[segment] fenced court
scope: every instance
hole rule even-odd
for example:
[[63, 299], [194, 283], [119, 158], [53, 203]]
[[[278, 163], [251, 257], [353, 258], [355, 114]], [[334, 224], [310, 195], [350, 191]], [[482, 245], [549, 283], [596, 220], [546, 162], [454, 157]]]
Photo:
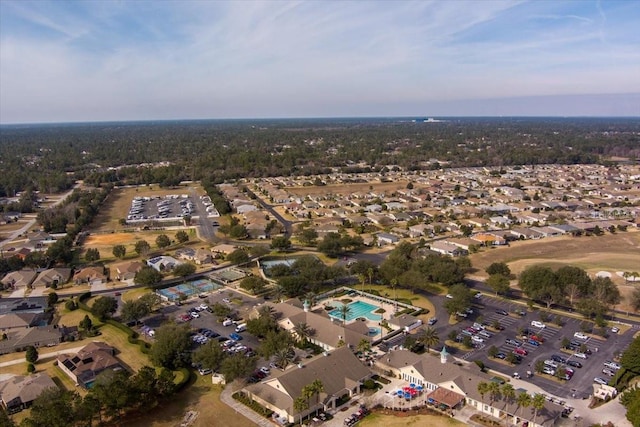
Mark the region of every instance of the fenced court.
[[188, 298], [194, 295], [213, 291], [220, 288], [222, 286], [212, 282], [212, 281], [206, 278], [200, 278], [192, 281], [166, 288], [157, 290], [156, 293], [164, 300], [173, 302], [185, 297]]
[[239, 269], [233, 268], [228, 269], [217, 272], [211, 274], [211, 277], [223, 283], [227, 284], [247, 277], [247, 273]]

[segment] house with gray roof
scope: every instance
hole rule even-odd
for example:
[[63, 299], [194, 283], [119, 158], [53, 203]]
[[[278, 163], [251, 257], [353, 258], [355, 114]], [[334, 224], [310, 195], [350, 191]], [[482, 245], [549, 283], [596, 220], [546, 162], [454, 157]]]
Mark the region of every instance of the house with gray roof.
[[6, 288], [16, 289], [29, 287], [35, 278], [37, 274], [35, 270], [27, 269], [23, 270], [8, 272], [0, 282]]
[[[374, 374], [346, 347], [341, 347], [298, 365], [293, 366], [281, 373], [275, 372], [273, 376], [259, 383], [245, 387], [243, 391], [248, 397], [278, 414], [279, 418], [283, 418], [292, 423], [297, 421], [309, 414], [319, 410], [335, 409], [337, 400], [344, 396], [351, 396], [360, 393], [363, 382]], [[308, 408], [302, 411], [294, 410], [294, 401], [301, 396], [304, 387], [314, 382], [319, 379], [323, 386], [323, 391], [317, 395], [310, 398]]]
[[34, 288], [39, 287], [43, 287], [48, 288], [55, 284], [56, 286], [64, 284], [68, 282], [71, 276], [71, 268], [61, 268], [57, 267], [57, 268], [46, 269], [38, 274], [37, 278], [33, 281], [32, 286]]
[[26, 376], [15, 376], [0, 382], [0, 403], [5, 410], [9, 413], [15, 413], [30, 406], [32, 402], [46, 390], [50, 388], [58, 388], [52, 380], [44, 371]]
[[51, 326], [36, 326], [38, 327], [18, 328], [7, 330], [7, 339], [0, 341], [0, 354], [4, 354], [23, 350], [29, 346], [38, 347], [54, 346], [62, 342], [63, 337], [61, 329]]

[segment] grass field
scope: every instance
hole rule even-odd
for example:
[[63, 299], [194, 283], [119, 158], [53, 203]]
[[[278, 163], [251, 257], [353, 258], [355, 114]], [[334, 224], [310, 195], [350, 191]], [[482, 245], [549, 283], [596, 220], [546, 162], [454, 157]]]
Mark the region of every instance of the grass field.
[[195, 383], [166, 403], [150, 412], [135, 418], [126, 420], [122, 425], [128, 427], [172, 427], [179, 426], [184, 414], [190, 410], [198, 412], [198, 417], [191, 426], [196, 427], [224, 426], [233, 427], [248, 427], [256, 425], [219, 400], [222, 387], [211, 384], [210, 376], [199, 376]]
[[[636, 231], [614, 233], [607, 233], [601, 236], [561, 237], [515, 242], [508, 247], [503, 247], [488, 249], [470, 256], [475, 272], [475, 276], [482, 279], [487, 277], [485, 270], [492, 262], [505, 262], [516, 276], [529, 266], [536, 265], [542, 265], [554, 268], [570, 265], [582, 268], [593, 277], [600, 271], [611, 273], [611, 279], [618, 287], [623, 298], [622, 303], [615, 308], [624, 311], [630, 310], [628, 303], [628, 297], [639, 284], [628, 283], [616, 273], [626, 271], [637, 271], [640, 266], [640, 232]], [[513, 280], [512, 286], [516, 284]]]
[[392, 427], [420, 426], [441, 427], [464, 426], [465, 424], [452, 418], [443, 416], [427, 415], [399, 416], [374, 413], [366, 417], [358, 423], [359, 426], [366, 427], [375, 427], [379, 426]]
[[473, 265], [479, 275], [486, 275], [483, 270], [493, 262], [506, 262], [514, 274], [518, 274], [527, 267], [534, 264], [544, 264], [552, 266], [572, 265], [583, 268], [590, 273], [596, 273], [602, 270], [612, 272], [637, 270], [640, 265], [640, 232], [631, 231], [613, 234], [607, 233], [601, 236], [561, 237], [515, 242], [508, 247], [488, 249], [470, 256]]

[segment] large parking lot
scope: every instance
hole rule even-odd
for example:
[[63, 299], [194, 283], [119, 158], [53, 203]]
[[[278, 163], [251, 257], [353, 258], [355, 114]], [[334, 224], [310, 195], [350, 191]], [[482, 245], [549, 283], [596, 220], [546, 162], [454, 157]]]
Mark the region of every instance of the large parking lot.
[[[475, 301], [472, 314], [455, 325], [448, 325], [448, 314], [442, 310], [438, 310], [438, 321], [435, 326], [442, 343], [453, 330], [460, 332], [468, 328], [473, 328], [473, 323], [481, 323], [487, 326], [488, 335], [484, 336], [471, 332], [476, 338], [476, 347], [469, 352], [457, 351], [456, 356], [471, 361], [480, 360], [488, 367], [509, 376], [517, 373], [523, 378], [559, 397], [582, 397], [592, 394], [594, 378], [600, 377], [606, 380], [611, 378], [603, 372], [605, 361], [612, 361], [615, 354], [625, 349], [632, 340], [633, 330], [620, 334], [610, 333], [608, 339], [587, 334], [583, 339], [574, 337], [574, 333], [580, 333], [583, 320], [565, 316], [560, 316], [562, 327], [550, 322], [544, 322], [544, 327], [532, 326], [532, 321], [540, 321], [540, 311], [527, 311], [522, 305], [505, 300], [484, 295]], [[568, 382], [535, 373], [536, 362], [550, 360], [554, 355], [559, 356], [568, 361], [578, 361], [583, 367], [565, 366], [576, 371]], [[520, 348], [517, 352], [523, 353], [521, 362], [513, 366], [499, 359], [488, 357], [488, 351], [494, 345], [500, 353], [509, 354]], [[524, 339], [519, 333], [520, 329], [528, 330], [530, 335], [536, 335], [536, 339], [543, 342], [538, 345], [532, 340]], [[576, 346], [574, 351], [561, 351], [561, 341], [566, 338]], [[582, 344], [586, 346], [586, 359], [575, 356]], [[492, 331], [489, 327], [497, 321], [505, 330]], [[526, 371], [532, 371], [533, 377], [526, 379]], [[522, 311], [522, 315], [516, 314], [515, 311]], [[463, 334], [469, 334], [470, 329]]]
[[181, 218], [194, 212], [195, 207], [194, 203], [187, 194], [175, 195], [169, 195], [162, 197], [158, 196], [152, 197], [134, 197], [127, 215], [127, 222], [131, 223], [152, 220], [173, 220]]

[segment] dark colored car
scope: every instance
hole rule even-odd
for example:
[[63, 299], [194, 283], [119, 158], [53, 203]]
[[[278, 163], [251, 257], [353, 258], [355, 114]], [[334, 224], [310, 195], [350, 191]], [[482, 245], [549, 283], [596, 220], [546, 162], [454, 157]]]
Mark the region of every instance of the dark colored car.
[[500, 309], [497, 309], [496, 312], [497, 314], [506, 315], [504, 316], [508, 315], [508, 312], [504, 310]]
[[583, 366], [581, 362], [573, 360], [570, 360], [566, 362], [567, 365], [578, 368], [582, 368], [582, 366]]
[[517, 345], [515, 346], [520, 346], [522, 343], [519, 341], [514, 339], [508, 338], [504, 341], [508, 344]]
[[500, 352], [496, 354], [496, 358], [501, 359], [506, 359], [506, 354], [501, 352]]

